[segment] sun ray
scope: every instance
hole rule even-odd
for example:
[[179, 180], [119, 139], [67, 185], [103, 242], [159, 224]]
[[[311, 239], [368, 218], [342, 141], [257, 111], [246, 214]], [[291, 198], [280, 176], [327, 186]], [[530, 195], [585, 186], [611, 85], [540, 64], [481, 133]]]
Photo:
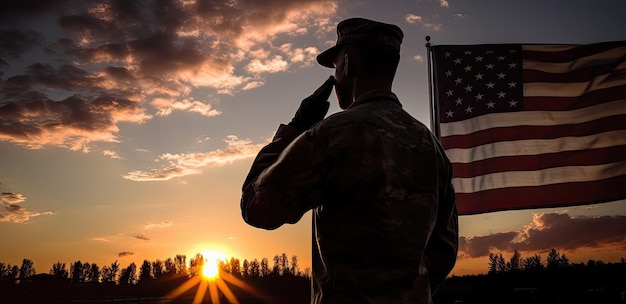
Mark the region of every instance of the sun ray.
[[206, 293], [208, 282], [208, 280], [204, 279], [202, 280], [200, 280], [199, 287], [195, 295], [192, 303], [195, 304], [201, 304], [203, 301]]

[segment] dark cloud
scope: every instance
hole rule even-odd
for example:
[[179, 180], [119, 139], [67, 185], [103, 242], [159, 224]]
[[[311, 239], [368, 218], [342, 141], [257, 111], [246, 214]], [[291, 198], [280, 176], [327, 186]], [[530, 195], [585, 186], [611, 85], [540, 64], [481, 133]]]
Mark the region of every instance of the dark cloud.
[[[30, 148], [41, 148], [48, 145], [87, 151], [90, 142], [116, 142], [119, 122], [140, 123], [175, 109], [201, 113], [196, 109], [211, 109], [209, 102], [196, 100], [193, 107], [172, 106], [190, 100], [189, 95], [197, 88], [213, 89], [214, 94], [231, 94], [263, 85], [261, 74], [284, 71], [290, 66], [304, 66], [314, 61], [315, 48], [307, 48], [309, 54], [302, 59], [303, 47], [282, 48], [271, 43], [278, 36], [312, 35], [307, 26], [318, 29], [328, 22], [328, 16], [335, 12], [336, 0], [308, 1], [275, 0], [271, 1], [200, 1], [188, 3], [176, 0], [27, 1], [2, 1], [0, 16], [8, 17], [0, 22], [0, 118], [0, 140], [12, 142]], [[300, 56], [298, 60], [285, 61], [281, 68], [264, 68], [262, 64], [272, 64], [267, 58], [296, 55]], [[255, 69], [246, 68], [252, 61]], [[219, 115], [220, 111], [214, 110], [211, 115]], [[264, 52], [250, 52], [261, 48]], [[208, 100], [219, 100], [212, 96]]]
[[510, 252], [514, 250], [532, 252], [546, 252], [552, 249], [557, 249], [572, 252], [582, 249], [612, 247], [616, 250], [626, 250], [626, 216], [605, 216], [589, 217], [583, 216], [573, 217], [566, 213], [545, 213], [534, 215], [533, 222], [522, 230], [495, 234], [486, 236], [460, 237], [459, 258], [474, 258], [486, 256], [493, 252], [504, 251]]
[[43, 37], [35, 31], [18, 29], [14, 28], [10, 28], [8, 29], [0, 29], [0, 58], [8, 58], [12, 59], [17, 58], [21, 58], [22, 54], [42, 45]]
[[134, 237], [134, 238], [145, 241], [149, 241], [151, 239], [147, 237], [144, 235], [140, 234], [136, 234], [132, 236]]
[[122, 257], [134, 255], [135, 254], [134, 252], [124, 251], [123, 252], [119, 252], [118, 255], [118, 257]]
[[66, 4], [68, 4], [73, 1], [63, 0], [4, 0], [0, 2], [0, 24], [14, 20], [20, 20], [26, 18], [36, 17], [44, 13], [49, 12], [52, 10], [63, 10]]

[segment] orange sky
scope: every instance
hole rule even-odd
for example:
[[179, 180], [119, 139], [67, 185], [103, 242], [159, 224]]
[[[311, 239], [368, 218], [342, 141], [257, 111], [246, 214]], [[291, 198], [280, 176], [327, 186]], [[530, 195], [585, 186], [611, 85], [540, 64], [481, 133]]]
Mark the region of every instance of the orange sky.
[[[589, 1], [564, 1], [511, 3], [494, 0], [468, 3], [441, 0], [389, 1], [300, 1], [270, 0], [212, 1], [212, 7], [192, 0], [152, 1], [93, 1], [57, 0], [38, 3], [20, 2], [0, 5], [0, 254], [0, 262], [20, 265], [23, 258], [33, 259], [37, 272], [48, 272], [54, 262], [71, 263], [78, 260], [105, 266], [118, 259], [121, 266], [185, 254], [189, 257], [212, 248], [242, 259], [269, 258], [282, 253], [299, 256], [300, 268], [311, 267], [310, 214], [299, 223], [266, 232], [246, 225], [240, 217], [239, 203], [241, 186], [253, 157], [271, 137], [279, 124], [289, 121], [300, 102], [333, 72], [314, 63], [316, 54], [336, 41], [335, 24], [345, 18], [359, 16], [399, 25], [405, 34], [394, 90], [406, 110], [428, 126], [430, 122], [425, 35], [438, 44], [519, 43], [587, 43], [622, 39], [624, 1], [611, 0], [596, 4]], [[524, 257], [539, 253], [544, 259], [552, 247], [567, 255], [572, 263], [596, 259], [617, 263], [626, 250], [626, 209], [623, 201], [610, 203], [566, 208], [500, 212], [460, 217], [461, 246], [455, 274], [486, 273], [489, 252], [501, 252], [508, 258], [516, 248]], [[340, 110], [332, 93], [329, 115]]]

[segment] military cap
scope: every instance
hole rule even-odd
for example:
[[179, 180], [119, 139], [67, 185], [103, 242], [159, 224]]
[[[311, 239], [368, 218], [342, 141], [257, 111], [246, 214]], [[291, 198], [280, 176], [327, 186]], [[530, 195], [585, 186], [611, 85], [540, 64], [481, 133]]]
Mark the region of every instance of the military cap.
[[403, 32], [398, 26], [394, 25], [361, 18], [352, 18], [341, 21], [337, 26], [337, 41], [335, 45], [321, 53], [317, 57], [318, 63], [326, 67], [333, 68], [333, 62], [337, 53], [341, 46], [354, 43], [369, 43], [385, 45], [389, 46], [395, 49], [399, 52], [401, 43], [403, 38]]

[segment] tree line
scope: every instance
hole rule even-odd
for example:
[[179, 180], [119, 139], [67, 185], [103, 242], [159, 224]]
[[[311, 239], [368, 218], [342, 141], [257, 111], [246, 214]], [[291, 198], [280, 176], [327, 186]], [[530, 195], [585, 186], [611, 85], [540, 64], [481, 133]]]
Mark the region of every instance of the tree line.
[[[157, 259], [153, 261], [144, 260], [140, 267], [133, 262], [123, 269], [117, 260], [108, 265], [101, 267], [95, 263], [83, 262], [78, 260], [70, 264], [68, 268], [66, 263], [58, 262], [54, 263], [47, 273], [53, 277], [69, 281], [73, 283], [100, 283], [122, 285], [132, 285], [168, 277], [191, 277], [200, 275], [206, 260], [201, 253], [197, 253], [194, 257], [190, 258], [188, 264], [186, 255], [181, 254], [162, 260]], [[267, 258], [249, 260], [245, 258], [242, 263], [238, 258], [231, 257], [230, 259], [218, 261], [218, 270], [240, 278], [258, 278], [276, 276], [297, 276], [310, 278], [310, 268], [300, 270], [298, 257], [294, 255], [290, 258], [285, 253], [274, 255], [272, 266]], [[9, 284], [18, 284], [37, 275], [36, 269], [32, 260], [25, 258], [20, 266], [0, 262], [0, 283]]]
[[[551, 272], [562, 271], [574, 268], [594, 268], [601, 267], [606, 264], [600, 260], [589, 260], [585, 263], [571, 263], [565, 254], [560, 252], [553, 248], [549, 252], [546, 259], [546, 264], [543, 263], [541, 255], [537, 254], [524, 258], [516, 249], [508, 261], [506, 261], [501, 253], [489, 253], [488, 274], [516, 273], [519, 272], [538, 272], [547, 271]], [[626, 260], [622, 257], [620, 263], [625, 264]]]
[[516, 249], [507, 260], [501, 253], [489, 253], [486, 274], [455, 276], [449, 277], [440, 287], [434, 297], [434, 303], [440, 304], [453, 303], [479, 303], [484, 304], [499, 303], [531, 303], [570, 304], [574, 303], [589, 304], [610, 304], [624, 303], [624, 291], [626, 291], [626, 261], [623, 257], [618, 263], [606, 263], [600, 260], [588, 260], [587, 262], [571, 263], [567, 255], [552, 248], [544, 260], [541, 255], [535, 254], [524, 258]]

